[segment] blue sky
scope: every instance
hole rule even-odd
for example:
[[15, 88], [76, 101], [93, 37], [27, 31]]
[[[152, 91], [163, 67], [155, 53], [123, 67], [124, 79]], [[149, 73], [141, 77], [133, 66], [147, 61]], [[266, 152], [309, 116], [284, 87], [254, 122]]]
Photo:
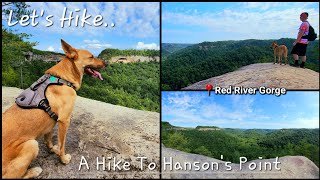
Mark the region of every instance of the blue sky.
[[299, 18], [301, 12], [309, 12], [309, 21], [315, 30], [319, 32], [319, 2], [176, 2], [162, 2], [162, 43], [199, 43], [205, 41], [235, 40], [252, 39], [268, 39], [291, 38], [296, 38], [301, 22]]
[[[47, 50], [51, 51], [62, 52], [60, 39], [63, 39], [71, 45], [79, 49], [87, 49], [97, 56], [104, 48], [133, 49], [159, 49], [160, 23], [159, 19], [160, 11], [159, 3], [129, 2], [65, 2], [29, 2], [30, 10], [37, 10], [36, 14], [40, 16], [41, 10], [44, 10], [44, 16], [35, 19], [39, 24], [33, 27], [31, 23], [27, 26], [22, 26], [19, 24], [9, 27], [22, 32], [32, 34], [30, 41], [39, 43], [35, 48], [42, 50]], [[90, 26], [86, 24], [81, 28], [81, 19], [85, 9], [87, 9], [87, 16], [90, 15], [92, 16], [86, 20], [91, 24], [96, 16], [101, 15], [102, 19], [103, 25], [99, 26]], [[69, 28], [66, 21], [61, 29], [60, 17], [62, 19], [64, 7], [67, 8], [66, 16], [67, 18], [72, 10], [74, 18]], [[50, 15], [54, 15], [50, 19], [54, 24], [49, 27], [45, 27], [50, 23], [45, 18]], [[79, 17], [79, 23], [78, 27], [75, 26], [77, 14]], [[2, 24], [8, 28], [8, 21], [2, 20]], [[115, 27], [110, 27], [113, 22]], [[80, 11], [76, 12], [77, 8]]]
[[194, 127], [201, 125], [217, 126], [223, 128], [236, 128], [253, 129], [251, 128], [268, 129], [295, 128], [319, 128], [319, 92], [304, 92], [300, 91], [296, 92], [290, 91], [285, 95], [277, 97], [273, 95], [262, 95], [258, 93], [255, 95], [216, 95], [213, 91], [209, 97], [207, 91], [189, 91], [185, 92], [181, 91], [176, 92], [170, 91], [169, 92], [163, 91], [162, 94], [162, 121], [166, 121], [176, 126], [189, 127]]

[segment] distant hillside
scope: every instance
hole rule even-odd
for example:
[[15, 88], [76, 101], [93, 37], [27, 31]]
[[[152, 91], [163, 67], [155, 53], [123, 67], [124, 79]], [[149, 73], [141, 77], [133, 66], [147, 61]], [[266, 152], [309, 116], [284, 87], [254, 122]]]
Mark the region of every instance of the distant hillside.
[[168, 122], [161, 122], [161, 128], [164, 130], [180, 130], [178, 131], [192, 129], [194, 128], [189, 128], [174, 126], [172, 125]]
[[161, 122], [161, 128], [168, 128], [175, 127], [173, 126], [168, 122]]
[[214, 126], [197, 126], [196, 129], [206, 128], [211, 129], [209, 128], [215, 129], [220, 127]]
[[47, 62], [59, 62], [65, 55], [65, 54], [49, 51], [44, 51], [36, 49], [32, 49], [31, 51], [28, 51], [24, 53], [25, 57], [28, 61], [39, 60], [41, 60]]
[[257, 157], [272, 158], [279, 156], [305, 156], [314, 162], [319, 167], [319, 129], [250, 129], [216, 128], [212, 130], [199, 128], [185, 128], [181, 127], [169, 128], [163, 128], [164, 123], [166, 127], [173, 127], [167, 122], [162, 122], [162, 131], [161, 135], [162, 143], [167, 147], [177, 149], [185, 152], [204, 155], [214, 158], [219, 159], [221, 154], [223, 154], [225, 158], [223, 159], [235, 163], [239, 163], [239, 157], [244, 156], [251, 160], [257, 159]]
[[[256, 40], [253, 39], [237, 41], [228, 41], [204, 42], [186, 47], [167, 56], [165, 62], [164, 60], [161, 66], [162, 70], [162, 90], [177, 90], [199, 81], [231, 72], [244, 66], [256, 63], [260, 63], [273, 62], [273, 51], [270, 47], [271, 43], [275, 41], [279, 44], [285, 44], [289, 50], [289, 62], [293, 62], [292, 54], [291, 56], [290, 53], [294, 39], [285, 38], [277, 40]], [[312, 42], [308, 45], [306, 67], [315, 71], [319, 72], [319, 40]]]
[[108, 48], [104, 50], [98, 55], [98, 58], [100, 58], [106, 61], [108, 61], [110, 62], [112, 57], [119, 56], [124, 56], [125, 59], [128, 56], [136, 56], [153, 57], [160, 57], [160, 51], [158, 50], [139, 50], [133, 49], [123, 50], [111, 48]]
[[42, 55], [59, 55], [63, 56], [66, 54], [51, 51], [46, 51], [35, 49], [33, 48], [32, 50], [33, 54]]
[[164, 59], [171, 54], [175, 52], [185, 48], [194, 44], [175, 43], [162, 43], [161, 46], [161, 55], [163, 59], [164, 57]]

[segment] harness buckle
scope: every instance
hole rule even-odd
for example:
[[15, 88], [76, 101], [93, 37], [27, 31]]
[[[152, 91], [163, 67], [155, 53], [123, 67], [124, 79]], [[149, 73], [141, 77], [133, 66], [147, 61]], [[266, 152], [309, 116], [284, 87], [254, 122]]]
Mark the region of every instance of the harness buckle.
[[42, 99], [39, 103], [39, 107], [43, 109], [47, 112], [52, 108], [50, 107], [49, 104], [46, 99]]
[[40, 106], [43, 107], [44, 107], [45, 101], [43, 98], [39, 103]]

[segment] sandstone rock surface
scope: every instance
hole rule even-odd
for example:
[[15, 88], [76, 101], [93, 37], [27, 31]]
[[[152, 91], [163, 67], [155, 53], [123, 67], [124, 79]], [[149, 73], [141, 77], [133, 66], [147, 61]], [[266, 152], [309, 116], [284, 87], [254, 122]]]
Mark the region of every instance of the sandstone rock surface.
[[319, 73], [312, 70], [294, 67], [287, 65], [282, 65], [270, 63], [257, 63], [259, 64], [254, 64], [243, 67], [235, 71], [218, 76], [207, 79], [196, 83], [182, 89], [195, 90], [205, 90], [207, 84], [212, 84], [213, 87], [218, 86], [225, 88], [231, 86], [254, 87], [259, 87], [263, 86], [272, 88], [278, 87], [285, 88], [291, 90], [319, 90]]

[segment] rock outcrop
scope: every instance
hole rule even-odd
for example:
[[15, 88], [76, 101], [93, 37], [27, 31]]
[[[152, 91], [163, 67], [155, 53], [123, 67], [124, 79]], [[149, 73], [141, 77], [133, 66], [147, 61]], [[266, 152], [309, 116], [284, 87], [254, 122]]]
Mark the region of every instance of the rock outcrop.
[[[276, 167], [281, 169], [276, 171], [274, 163], [276, 159], [261, 159], [246, 162], [242, 164], [241, 171], [239, 164], [228, 164], [232, 169], [228, 171], [224, 161], [219, 160], [200, 155], [192, 154], [183, 152], [173, 149], [162, 146], [162, 170], [161, 175], [163, 179], [226, 179], [256, 179], [254, 178], [273, 179], [319, 179], [319, 168], [311, 161], [307, 158], [303, 156], [287, 156], [278, 158], [278, 162], [281, 162]], [[199, 171], [196, 170], [196, 167], [191, 170], [174, 170], [176, 169], [169, 170], [170, 166], [166, 164], [166, 169], [164, 172], [164, 157], [167, 163], [170, 161], [170, 157], [172, 157], [172, 161], [173, 167], [176, 162], [180, 163], [184, 169], [184, 164], [187, 162], [193, 163], [194, 162], [199, 162], [200, 168], [203, 164], [207, 163], [212, 164], [210, 163], [214, 162], [218, 163], [219, 170], [215, 169], [217, 166], [210, 166], [214, 169], [203, 170], [207, 168], [206, 164], [204, 168]], [[249, 169], [249, 164], [253, 163], [257, 164], [256, 169], [252, 170]], [[270, 162], [272, 165], [272, 170], [269, 170], [270, 166], [269, 165], [265, 166], [266, 162]], [[262, 170], [259, 170], [261, 161]], [[267, 170], [263, 169], [267, 166]], [[250, 167], [253, 168], [253, 165]]]
[[160, 57], [158, 56], [151, 57], [143, 56], [113, 56], [115, 57], [111, 57], [111, 59], [110, 63], [126, 63], [143, 62], [149, 62], [151, 61], [158, 62], [160, 61]]
[[287, 65], [282, 65], [270, 63], [257, 63], [259, 64], [254, 64], [243, 67], [233, 72], [227, 73], [222, 75], [198, 82], [187, 87], [183, 88], [184, 89], [194, 90], [199, 89], [205, 90], [208, 83], [214, 86], [212, 87], [219, 86], [225, 88], [231, 86], [254, 87], [259, 87], [263, 86], [273, 88], [271, 87], [276, 87], [285, 88], [291, 90], [304, 90], [308, 89], [315, 90], [319, 90], [319, 73], [309, 69], [298, 68]]
[[65, 55], [59, 54], [49, 54], [45, 55], [35, 54], [31, 52], [25, 52], [24, 55], [26, 60], [28, 61], [37, 60], [37, 59], [42, 60], [46, 62], [59, 62], [64, 56]]
[[[42, 174], [37, 178], [132, 178], [159, 178], [160, 166], [160, 141], [159, 137], [160, 125], [159, 121], [160, 115], [157, 113], [131, 109], [81, 97], [77, 97], [67, 137], [66, 146], [66, 152], [72, 155], [71, 163], [67, 165], [63, 165], [55, 154], [50, 154], [43, 142], [43, 138], [39, 139], [40, 152], [36, 160], [32, 163], [30, 167], [40, 166], [43, 170]], [[8, 87], [2, 87], [2, 113], [13, 104], [16, 98], [22, 91], [21, 89]], [[130, 171], [120, 170], [107, 170], [109, 161], [113, 167], [114, 157], [117, 163], [121, 159], [123, 166], [123, 162], [130, 162]], [[97, 170], [97, 156], [101, 162], [105, 156], [106, 171], [102, 171], [102, 165], [99, 166], [101, 170]], [[88, 171], [84, 164], [79, 171], [79, 167], [81, 160], [81, 155], [85, 158], [90, 168]], [[57, 145], [57, 127], [55, 127], [53, 138], [53, 143]], [[140, 170], [140, 159], [137, 157], [146, 157], [147, 159], [143, 161], [143, 170]], [[157, 168], [150, 170], [146, 167], [151, 163], [155, 163]], [[110, 161], [108, 157], [112, 158]]]

